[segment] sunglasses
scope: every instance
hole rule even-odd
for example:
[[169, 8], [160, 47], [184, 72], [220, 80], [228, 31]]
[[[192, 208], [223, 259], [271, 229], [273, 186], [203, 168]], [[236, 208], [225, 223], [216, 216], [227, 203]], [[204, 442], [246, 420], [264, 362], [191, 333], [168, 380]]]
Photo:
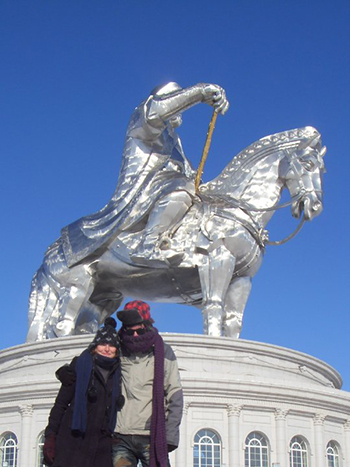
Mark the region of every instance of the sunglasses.
[[145, 328], [132, 329], [130, 328], [124, 328], [125, 333], [130, 336], [134, 335], [135, 331], [138, 335], [142, 335], [146, 333], [147, 329]]

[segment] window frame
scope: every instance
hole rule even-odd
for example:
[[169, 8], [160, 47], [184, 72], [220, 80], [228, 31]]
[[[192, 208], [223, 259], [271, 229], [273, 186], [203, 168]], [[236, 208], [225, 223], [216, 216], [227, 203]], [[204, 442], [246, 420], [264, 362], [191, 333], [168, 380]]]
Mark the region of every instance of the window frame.
[[[7, 431], [2, 434], [0, 438], [0, 460], [2, 467], [6, 461], [8, 467], [17, 467], [18, 463], [18, 439], [15, 433], [11, 432], [12, 431]], [[11, 458], [9, 462], [6, 458], [8, 456]]]
[[[307, 441], [302, 435], [296, 435], [291, 438], [289, 445], [289, 467], [310, 467], [310, 456], [309, 445]], [[293, 452], [299, 452], [300, 454], [301, 463], [295, 464], [293, 457]], [[299, 450], [293, 449], [293, 445], [299, 444], [300, 448]]]
[[[327, 443], [326, 450], [327, 467], [341, 467], [341, 450], [340, 446], [336, 441], [332, 440], [331, 440]], [[329, 450], [333, 450], [330, 453]]]
[[[255, 464], [255, 460], [251, 458], [252, 453], [252, 449], [258, 448], [259, 452], [259, 467], [269, 467], [270, 463], [270, 446], [268, 438], [265, 434], [259, 431], [254, 430], [247, 435], [245, 439], [244, 446], [244, 463], [245, 467], [257, 467]], [[252, 442], [257, 441], [258, 444], [254, 445], [253, 446]], [[252, 466], [252, 461], [254, 462], [254, 466]], [[263, 445], [262, 441], [265, 443]]]
[[[218, 432], [211, 428], [202, 428], [197, 430], [194, 436], [193, 449], [193, 467], [221, 467], [222, 461], [222, 439]], [[203, 442], [203, 440], [207, 440], [210, 442]], [[197, 457], [195, 456], [197, 451]]]
[[44, 432], [43, 430], [42, 432], [40, 432], [37, 438], [36, 451], [36, 467], [45, 467], [43, 456], [43, 449], [45, 437]]

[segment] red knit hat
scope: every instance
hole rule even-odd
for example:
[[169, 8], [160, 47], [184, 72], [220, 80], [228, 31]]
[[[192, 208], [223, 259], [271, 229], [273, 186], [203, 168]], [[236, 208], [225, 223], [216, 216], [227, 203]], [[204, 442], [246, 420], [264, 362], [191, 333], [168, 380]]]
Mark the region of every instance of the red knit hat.
[[151, 317], [150, 310], [150, 306], [145, 302], [139, 300], [135, 300], [125, 304], [124, 309], [118, 312], [117, 311], [117, 315], [118, 319], [122, 322], [124, 326], [130, 326], [143, 323], [147, 321], [154, 324], [154, 320]]

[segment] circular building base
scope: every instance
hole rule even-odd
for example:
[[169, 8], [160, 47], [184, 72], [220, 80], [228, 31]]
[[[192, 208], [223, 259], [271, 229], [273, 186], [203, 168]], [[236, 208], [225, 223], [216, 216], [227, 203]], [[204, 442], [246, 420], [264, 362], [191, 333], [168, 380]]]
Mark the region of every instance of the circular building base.
[[[342, 467], [350, 466], [350, 393], [340, 390], [342, 382], [340, 375], [329, 365], [311, 356], [289, 349], [259, 342], [221, 338], [200, 335], [163, 333], [164, 340], [172, 346], [177, 356], [184, 392], [184, 412], [181, 427], [181, 440], [179, 448], [171, 454], [172, 467], [206, 466], [223, 467], [244, 467], [252, 465], [253, 456], [261, 456], [261, 466], [290, 467], [290, 457], [302, 455], [307, 461], [307, 467], [327, 467], [332, 455]], [[7, 439], [12, 439], [11, 444], [14, 454], [18, 458], [17, 467], [35, 467], [40, 465], [40, 446], [42, 433], [59, 387], [54, 374], [57, 369], [85, 349], [93, 338], [89, 336], [77, 336], [21, 345], [0, 351], [0, 462], [4, 456]]]

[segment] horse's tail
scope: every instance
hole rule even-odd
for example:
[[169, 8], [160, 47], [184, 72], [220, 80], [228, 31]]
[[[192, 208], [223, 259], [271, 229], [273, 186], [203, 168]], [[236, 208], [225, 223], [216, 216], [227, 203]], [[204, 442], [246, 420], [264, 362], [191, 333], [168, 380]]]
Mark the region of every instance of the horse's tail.
[[38, 272], [36, 272], [33, 277], [31, 283], [31, 288], [29, 296], [28, 317], [28, 327], [30, 327], [34, 319], [36, 312], [38, 300], [38, 295], [37, 278]]
[[31, 284], [31, 289], [29, 297], [28, 318], [28, 331], [26, 341], [29, 342], [33, 342], [42, 339], [43, 326], [45, 321], [44, 316], [48, 301], [50, 296], [51, 288], [41, 265], [38, 271], [34, 275]]

